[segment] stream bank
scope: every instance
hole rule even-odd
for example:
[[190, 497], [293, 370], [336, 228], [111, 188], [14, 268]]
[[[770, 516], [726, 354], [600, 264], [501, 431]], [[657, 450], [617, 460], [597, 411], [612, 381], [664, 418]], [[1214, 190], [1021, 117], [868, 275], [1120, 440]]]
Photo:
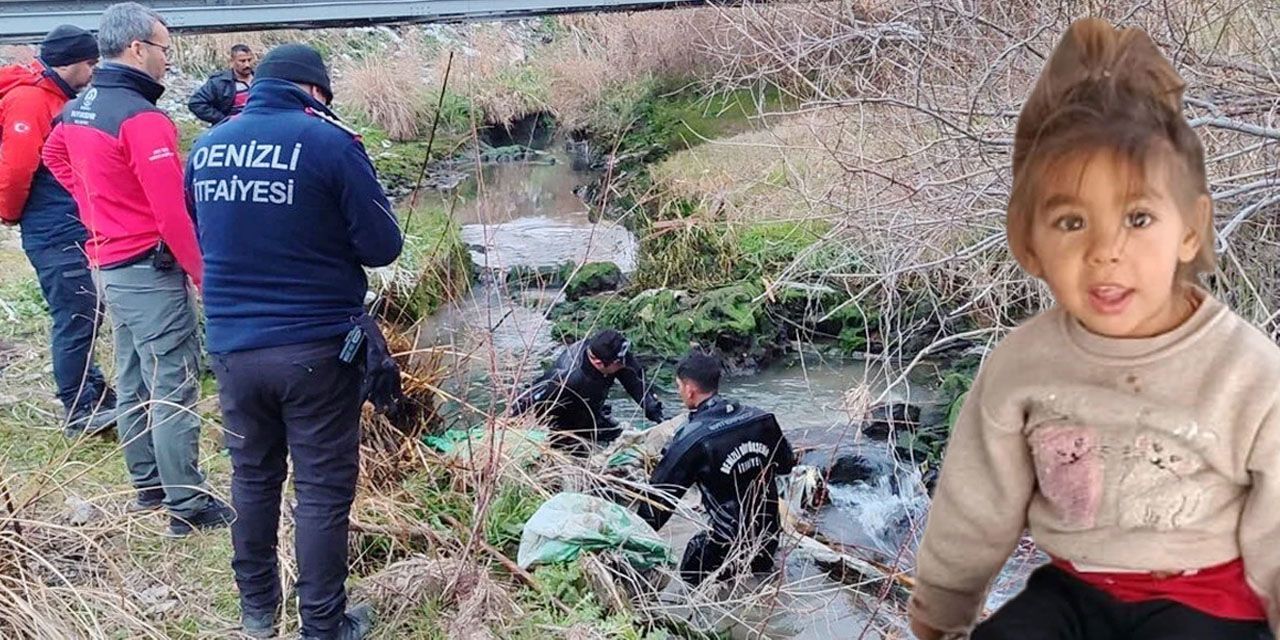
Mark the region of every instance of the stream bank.
[[[592, 327], [616, 326], [634, 339], [656, 392], [672, 414], [679, 405], [671, 383], [672, 361], [698, 340], [748, 339], [752, 332], [715, 329], [702, 334], [679, 325], [681, 311], [710, 309], [704, 294], [683, 293], [677, 298], [669, 288], [634, 293], [633, 285], [644, 262], [643, 243], [622, 223], [606, 218], [595, 222], [576, 194], [598, 174], [574, 170], [574, 162], [555, 151], [550, 162], [488, 164], [455, 193], [439, 195], [432, 209], [448, 205], [477, 276], [472, 289], [423, 319], [417, 327], [419, 348], [447, 354], [441, 388], [449, 399], [442, 404], [443, 428], [467, 430], [475, 424], [474, 409], [501, 414], [505, 402], [536, 374], [571, 334], [562, 327], [590, 331]], [[781, 331], [778, 350], [754, 366], [737, 366], [725, 382], [725, 394], [775, 413], [807, 463], [826, 471], [830, 497], [806, 517], [825, 541], [890, 564], [910, 563], [927, 505], [931, 456], [941, 447], [947, 416], [960, 390], [930, 383], [928, 379], [899, 380], [876, 360], [851, 356], [834, 345], [840, 329], [862, 319], [850, 312], [848, 324], [823, 327], [831, 340], [824, 345]], [[827, 601], [788, 638], [824, 638], [841, 625], [871, 623], [849, 600]], [[622, 281], [622, 289], [579, 297], [570, 285], [576, 276], [600, 269], [610, 288]], [[812, 564], [788, 564], [786, 580], [817, 582], [816, 590], [843, 588]], [[612, 414], [624, 423], [644, 425], [639, 409], [615, 389]], [[677, 551], [701, 525], [686, 520], [662, 532]], [[602, 311], [612, 305], [639, 310], [634, 317], [612, 318]], [[782, 307], [764, 304], [761, 318], [772, 323]], [[732, 322], [731, 309], [711, 316], [712, 321]], [[875, 398], [884, 403], [868, 415], [868, 403]], [[569, 309], [582, 320], [566, 323]], [[658, 307], [654, 301], [670, 301], [671, 307]], [[773, 250], [780, 243], [760, 242]], [[805, 291], [805, 306], [814, 293]], [[1020, 576], [1011, 569], [1013, 585]]]

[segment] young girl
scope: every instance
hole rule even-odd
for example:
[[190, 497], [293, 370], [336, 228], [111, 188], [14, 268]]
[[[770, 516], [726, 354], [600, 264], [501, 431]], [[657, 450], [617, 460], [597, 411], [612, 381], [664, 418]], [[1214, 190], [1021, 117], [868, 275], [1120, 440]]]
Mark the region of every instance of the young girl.
[[[1019, 327], [990, 354], [971, 390], [951, 440], [918, 558], [918, 584], [910, 604], [912, 629], [922, 640], [971, 633], [974, 640], [1224, 640], [1268, 638], [1280, 622], [1280, 348], [1196, 284], [1214, 266], [1212, 214], [1201, 144], [1181, 114], [1183, 82], [1146, 34], [1092, 19], [1073, 24], [1047, 64], [1019, 116], [1006, 230], [1011, 252], [1025, 269], [1048, 284], [1058, 305]], [[1024, 591], [975, 629], [989, 587], [1026, 528], [1053, 562], [1033, 572]]]

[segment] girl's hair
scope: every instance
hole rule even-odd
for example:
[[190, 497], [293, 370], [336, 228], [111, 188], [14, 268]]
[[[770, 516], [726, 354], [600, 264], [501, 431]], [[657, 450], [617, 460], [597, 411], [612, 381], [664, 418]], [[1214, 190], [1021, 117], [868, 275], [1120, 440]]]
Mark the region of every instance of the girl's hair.
[[[1101, 19], [1087, 18], [1072, 23], [1042, 71], [1018, 118], [1014, 141], [1013, 182], [1005, 225], [1010, 249], [1021, 264], [1028, 265], [1030, 232], [1039, 197], [1037, 188], [1060, 161], [1087, 152], [1110, 151], [1131, 164], [1142, 177], [1157, 163], [1165, 164], [1154, 168], [1170, 171], [1169, 183], [1185, 215], [1193, 212], [1200, 197], [1209, 195], [1202, 144], [1181, 113], [1184, 82], [1145, 32], [1137, 29], [1117, 29]], [[1179, 276], [1188, 281], [1215, 268], [1214, 233], [1211, 209], [1195, 231], [1200, 239], [1200, 251], [1192, 261], [1179, 267]]]

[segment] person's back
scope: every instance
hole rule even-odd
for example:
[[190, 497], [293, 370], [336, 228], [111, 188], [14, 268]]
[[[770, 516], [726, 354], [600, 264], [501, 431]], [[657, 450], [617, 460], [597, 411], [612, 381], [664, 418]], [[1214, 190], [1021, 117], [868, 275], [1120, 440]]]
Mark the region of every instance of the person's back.
[[201, 277], [199, 252], [187, 217], [182, 210], [181, 166], [177, 153], [175, 125], [156, 104], [165, 87], [139, 69], [113, 62], [104, 62], [95, 74], [91, 87], [65, 106], [60, 124], [45, 151], [45, 159], [62, 184], [68, 185], [79, 206], [80, 216], [91, 235], [85, 250], [93, 267], [109, 268], [145, 259], [163, 240], [188, 276], [198, 285]]
[[[40, 161], [39, 150], [68, 100], [75, 95], [75, 90], [37, 60], [29, 63], [11, 65], [0, 69], [0, 122], [5, 126], [0, 138], [5, 153], [0, 154], [0, 218], [21, 223], [23, 248], [27, 251], [71, 246], [86, 239], [86, 232], [78, 217], [75, 201]], [[17, 157], [19, 150], [7, 148], [24, 136], [31, 136], [25, 147], [29, 151], [20, 163]], [[7, 133], [9, 140], [2, 140]]]
[[361, 306], [367, 285], [362, 266], [383, 266], [397, 258], [403, 237], [359, 138], [326, 108], [332, 97], [327, 67], [314, 48], [286, 43], [265, 56], [244, 112], [215, 127], [196, 144], [188, 158], [187, 187], [206, 261], [206, 329], [233, 469], [232, 500], [240, 517], [232, 527], [233, 568], [240, 594], [244, 632], [254, 637], [275, 637], [282, 601], [277, 551], [282, 486], [291, 465], [295, 479], [297, 582], [303, 637], [348, 640], [366, 636], [371, 624], [367, 607], [346, 607], [348, 520], [358, 478], [361, 407], [367, 395], [377, 408], [399, 395], [399, 372], [374, 321]]
[[777, 477], [790, 473], [795, 463], [794, 453], [773, 414], [719, 396], [720, 362], [716, 357], [694, 352], [677, 364], [676, 378], [680, 397], [689, 411], [689, 422], [678, 430], [649, 479], [654, 493], [640, 505], [639, 514], [657, 530], [668, 521], [685, 490], [697, 484], [711, 530], [695, 537], [686, 548], [680, 569], [685, 581], [698, 584], [738, 554], [745, 557], [733, 563], [732, 573], [745, 564], [756, 572], [771, 571], [780, 531]]
[[562, 350], [553, 366], [549, 368], [523, 393], [512, 403], [511, 414], [518, 415], [537, 409], [547, 420], [552, 432], [550, 441], [552, 446], [581, 455], [587, 452], [585, 444], [589, 442], [604, 443], [612, 441], [622, 430], [612, 417], [605, 402], [615, 381], [620, 381], [626, 391], [643, 409], [648, 420], [659, 423], [663, 418], [662, 403], [647, 389], [643, 370], [624, 336], [615, 330], [606, 329], [599, 332], [588, 341], [581, 341]]
[[725, 540], [752, 534], [773, 534], [779, 531], [777, 476], [789, 473], [795, 462], [790, 447], [773, 414], [717, 395], [690, 412], [689, 423], [680, 429], [664, 454], [663, 460], [653, 474], [652, 483], [657, 487], [679, 484], [681, 479], [689, 479], [699, 487], [702, 503], [708, 514], [714, 533]]
[[35, 272], [52, 321], [50, 328], [52, 371], [59, 399], [65, 410], [64, 434], [69, 437], [104, 432], [114, 423], [115, 396], [93, 358], [93, 346], [103, 314], [83, 249], [88, 234], [80, 221], [76, 202], [40, 158], [45, 142], [55, 127], [64, 105], [89, 83], [100, 55], [97, 42], [90, 32], [72, 25], [60, 25], [49, 32], [41, 43], [37, 60], [0, 69], [0, 222], [20, 225], [22, 247]]
[[[362, 266], [388, 265], [398, 255], [403, 243], [388, 202], [375, 181], [346, 181], [345, 174], [360, 167], [372, 175], [372, 167], [357, 137], [322, 114], [293, 83], [271, 78], [259, 78], [245, 111], [203, 135], [189, 154], [188, 197], [198, 212], [198, 232], [205, 261], [205, 297], [208, 350], [220, 353], [299, 343], [340, 335], [351, 328], [351, 318], [362, 315], [367, 282]], [[365, 214], [386, 217], [385, 224], [363, 224], [352, 216]]]

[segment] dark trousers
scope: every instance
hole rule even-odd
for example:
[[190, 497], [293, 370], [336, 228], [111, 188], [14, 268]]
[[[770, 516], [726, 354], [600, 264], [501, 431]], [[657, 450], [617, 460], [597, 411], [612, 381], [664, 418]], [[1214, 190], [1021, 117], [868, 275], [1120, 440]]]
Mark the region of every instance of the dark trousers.
[[[687, 583], [696, 586], [718, 571], [730, 556], [736, 553], [747, 553], [746, 545], [737, 545], [717, 539], [704, 532], [697, 535], [688, 542], [680, 567], [681, 578]], [[774, 570], [774, 559], [778, 546], [777, 535], [768, 538], [759, 552], [750, 562], [750, 568], [753, 573], [764, 573]], [[734, 566], [727, 572], [722, 574], [722, 578], [730, 578], [741, 571], [742, 566]]]
[[86, 258], [77, 245], [62, 248], [28, 249], [26, 253], [37, 275], [43, 296], [49, 308], [52, 319], [51, 343], [53, 371], [58, 397], [68, 415], [95, 409], [107, 387], [102, 373], [94, 362], [93, 355], [94, 338], [101, 321], [103, 313]]
[[1171, 601], [1153, 601], [1137, 603], [1124, 603], [1053, 566], [1044, 566], [1032, 573], [1025, 589], [974, 630], [970, 640], [1268, 640], [1272, 638], [1265, 623], [1236, 621], [1218, 618]]
[[297, 505], [295, 539], [298, 570], [297, 586], [304, 636], [326, 638], [339, 631], [347, 601], [344, 583], [348, 575], [348, 524], [358, 473], [361, 368], [338, 361], [342, 338], [325, 341], [217, 355], [211, 359], [218, 382], [227, 443], [233, 465], [232, 500], [238, 516], [232, 527], [233, 567], [244, 611], [259, 615], [275, 610], [282, 602], [277, 550], [282, 486], [287, 474], [286, 457], [292, 457]]

